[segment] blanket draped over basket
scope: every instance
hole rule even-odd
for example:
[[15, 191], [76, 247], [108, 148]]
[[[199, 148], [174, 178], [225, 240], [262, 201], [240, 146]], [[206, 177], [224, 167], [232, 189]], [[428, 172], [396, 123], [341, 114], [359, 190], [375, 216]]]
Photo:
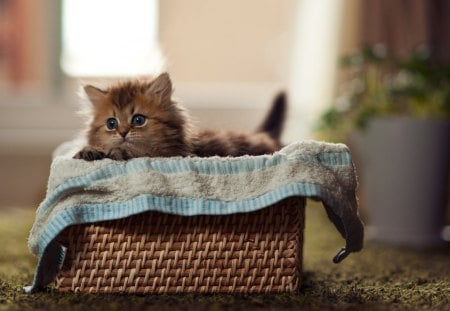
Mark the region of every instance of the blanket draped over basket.
[[148, 158], [137, 158], [126, 161], [115, 161], [108, 159], [90, 162], [71, 158], [79, 147], [76, 142], [68, 142], [56, 152], [51, 166], [46, 197], [37, 210], [35, 222], [29, 237], [29, 250], [39, 258], [32, 285], [25, 288], [28, 293], [41, 290], [54, 280], [64, 260], [65, 248], [55, 239], [65, 228], [72, 225], [118, 219], [149, 211], [155, 211], [183, 216], [206, 215], [225, 215], [251, 212], [259, 210], [292, 196], [308, 197], [322, 201], [328, 216], [346, 241], [345, 245], [333, 259], [338, 263], [351, 252], [359, 251], [363, 245], [363, 225], [359, 217], [356, 194], [357, 180], [350, 152], [345, 145], [311, 141], [304, 141], [290, 144], [272, 155], [200, 158], [196, 157]]

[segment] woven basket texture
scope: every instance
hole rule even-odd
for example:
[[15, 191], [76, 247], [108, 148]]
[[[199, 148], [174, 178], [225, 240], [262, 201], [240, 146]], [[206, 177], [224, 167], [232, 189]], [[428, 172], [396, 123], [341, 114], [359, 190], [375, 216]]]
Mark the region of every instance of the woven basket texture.
[[154, 212], [147, 212], [118, 220], [71, 226], [65, 229], [57, 238], [68, 249], [63, 266], [57, 277], [54, 285], [57, 290], [62, 292], [121, 293], [145, 294], [150, 293], [239, 293], [262, 292], [294, 292], [299, 290], [301, 275], [304, 217], [304, 199], [300, 197], [292, 197], [256, 212], [217, 216], [179, 216]]

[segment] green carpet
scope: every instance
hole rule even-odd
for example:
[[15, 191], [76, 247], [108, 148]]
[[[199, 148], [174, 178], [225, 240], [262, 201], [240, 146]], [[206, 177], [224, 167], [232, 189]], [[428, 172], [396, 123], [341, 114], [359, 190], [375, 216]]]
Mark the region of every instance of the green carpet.
[[332, 264], [331, 258], [344, 242], [326, 218], [323, 208], [314, 203], [307, 208], [304, 256], [304, 277], [301, 292], [297, 294], [247, 295], [167, 295], [137, 296], [69, 294], [60, 294], [50, 290], [44, 293], [27, 295], [22, 292], [22, 286], [31, 283], [36, 259], [27, 252], [26, 241], [34, 216], [34, 211], [18, 209], [0, 209], [0, 244], [3, 249], [0, 253], [0, 310], [185, 310], [286, 310], [416, 310], [450, 310], [450, 251], [449, 247], [423, 252], [418, 252], [368, 243], [361, 253], [351, 255], [339, 265]]

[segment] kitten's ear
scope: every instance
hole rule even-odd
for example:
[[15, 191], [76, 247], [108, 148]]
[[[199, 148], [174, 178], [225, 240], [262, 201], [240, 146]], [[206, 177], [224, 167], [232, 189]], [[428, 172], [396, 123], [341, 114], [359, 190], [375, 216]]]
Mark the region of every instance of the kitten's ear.
[[83, 87], [85, 92], [88, 97], [90, 101], [94, 106], [98, 104], [99, 102], [103, 101], [106, 97], [106, 92], [98, 88], [91, 85], [87, 85]]
[[160, 98], [161, 102], [165, 102], [170, 101], [172, 93], [172, 83], [170, 77], [168, 73], [162, 73], [155, 79], [150, 83], [146, 92], [147, 95], [156, 95]]

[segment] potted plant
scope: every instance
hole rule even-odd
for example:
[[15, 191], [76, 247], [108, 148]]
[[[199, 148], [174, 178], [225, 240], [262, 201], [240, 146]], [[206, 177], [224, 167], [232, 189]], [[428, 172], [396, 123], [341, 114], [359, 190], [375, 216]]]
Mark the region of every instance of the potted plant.
[[344, 86], [345, 91], [337, 100], [335, 104], [320, 117], [319, 131], [329, 139], [347, 142], [356, 154], [357, 166], [364, 191], [362, 203], [368, 219], [369, 237], [376, 240], [403, 245], [423, 247], [434, 245], [440, 241], [440, 233], [444, 225], [448, 185], [450, 130], [450, 67], [436, 65], [425, 49], [419, 49], [406, 59], [400, 59], [389, 56], [381, 46], [373, 48], [366, 48], [356, 55], [344, 58], [342, 64], [349, 69], [349, 82]]

